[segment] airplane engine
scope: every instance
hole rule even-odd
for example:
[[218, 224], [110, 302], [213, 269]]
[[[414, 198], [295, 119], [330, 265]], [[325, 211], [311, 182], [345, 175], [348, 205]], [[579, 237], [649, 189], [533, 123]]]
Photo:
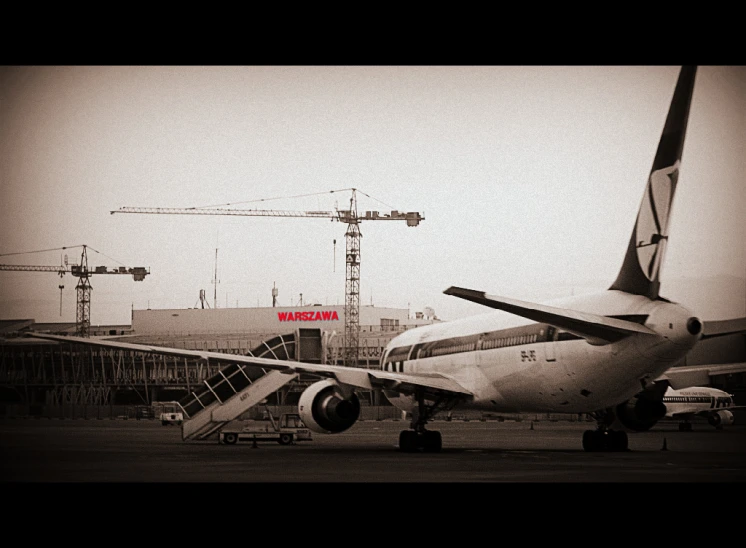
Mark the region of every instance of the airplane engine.
[[298, 403], [299, 413], [306, 426], [314, 432], [329, 434], [343, 432], [352, 426], [359, 418], [361, 409], [360, 402], [356, 394], [349, 388], [344, 387], [333, 380], [323, 380], [310, 385], [301, 395]]
[[717, 427], [725, 425], [732, 425], [734, 422], [734, 416], [732, 412], [727, 410], [719, 410], [711, 414], [708, 418], [708, 423], [713, 426]]
[[632, 431], [646, 431], [653, 427], [666, 413], [666, 408], [663, 402], [641, 396], [635, 396], [635, 397], [617, 406], [615, 410], [616, 417], [624, 427]]

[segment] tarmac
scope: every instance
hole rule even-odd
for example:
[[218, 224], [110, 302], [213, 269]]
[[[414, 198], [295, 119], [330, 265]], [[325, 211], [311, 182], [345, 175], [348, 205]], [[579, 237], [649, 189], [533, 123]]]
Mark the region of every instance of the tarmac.
[[407, 427], [407, 422], [394, 420], [359, 422], [346, 432], [337, 435], [313, 434], [313, 440], [286, 446], [274, 442], [219, 444], [216, 439], [204, 441], [182, 441], [180, 426], [164, 426], [156, 420], [36, 419], [0, 418], [2, 481], [9, 483], [188, 483], [252, 483], [257, 484], [302, 483], [640, 483], [741, 482], [746, 480], [746, 425], [734, 425], [717, 430], [703, 422], [695, 424], [692, 432], [679, 432], [676, 422], [660, 423], [647, 432], [629, 434], [628, 452], [585, 452], [582, 448], [582, 432], [595, 424], [582, 422], [442, 421], [431, 422], [428, 428], [442, 432], [443, 448], [440, 453], [400, 453], [397, 448], [399, 432]]

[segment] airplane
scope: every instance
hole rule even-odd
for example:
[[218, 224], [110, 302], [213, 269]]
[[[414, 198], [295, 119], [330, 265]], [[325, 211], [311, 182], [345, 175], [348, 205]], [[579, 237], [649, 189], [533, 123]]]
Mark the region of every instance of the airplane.
[[443, 292], [496, 309], [480, 315], [410, 329], [392, 339], [383, 350], [380, 370], [269, 359], [84, 338], [31, 334], [39, 338], [201, 359], [292, 374], [303, 374], [317, 379], [304, 390], [298, 401], [299, 414], [309, 429], [317, 433], [338, 434], [348, 430], [360, 417], [361, 404], [355, 390], [380, 389], [389, 401], [412, 418], [408, 429], [400, 431], [398, 447], [401, 452], [441, 452], [442, 435], [425, 427], [439, 413], [463, 408], [494, 412], [587, 413], [596, 420], [596, 428], [584, 431], [581, 444], [585, 451], [628, 451], [628, 432], [646, 431], [667, 414], [663, 397], [668, 387], [675, 384], [664, 374], [680, 362], [702, 337], [725, 335], [746, 329], [746, 318], [709, 325], [687, 308], [660, 296], [660, 272], [668, 239], [668, 224], [679, 173], [697, 67], [686, 66], [681, 69], [626, 252], [618, 276], [608, 289], [596, 294], [567, 297], [539, 304], [452, 286]]
[[692, 431], [692, 425], [690, 421], [696, 417], [706, 418], [709, 424], [717, 429], [721, 429], [725, 425], [731, 425], [735, 422], [732, 410], [745, 408], [746, 406], [734, 406], [733, 394], [711, 387], [690, 387], [677, 390], [669, 386], [663, 397], [663, 402], [666, 407], [666, 412], [665, 416], [669, 418], [680, 419], [679, 431]]

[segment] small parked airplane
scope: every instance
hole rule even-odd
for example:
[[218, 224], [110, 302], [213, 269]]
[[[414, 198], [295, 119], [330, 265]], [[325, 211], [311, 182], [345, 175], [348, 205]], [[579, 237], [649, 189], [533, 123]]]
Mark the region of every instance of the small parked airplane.
[[694, 312], [659, 295], [659, 274], [667, 244], [671, 206], [677, 184], [697, 67], [682, 67], [619, 275], [607, 291], [538, 304], [452, 286], [444, 292], [497, 310], [467, 318], [410, 329], [390, 340], [382, 355], [380, 370], [258, 358], [212, 352], [159, 347], [96, 339], [34, 334], [41, 338], [184, 357], [193, 357], [250, 368], [287, 373], [289, 383], [296, 373], [321, 379], [306, 387], [297, 404], [302, 420], [313, 432], [331, 434], [347, 431], [360, 417], [361, 405], [355, 390], [380, 389], [391, 403], [412, 416], [410, 427], [399, 434], [400, 451], [441, 451], [441, 433], [425, 428], [437, 413], [460, 409], [475, 409], [492, 412], [589, 413], [597, 420], [597, 429], [584, 431], [582, 446], [587, 451], [628, 449], [627, 432], [648, 430], [668, 412], [662, 398], [672, 382], [663, 374], [682, 361], [701, 338], [744, 331], [746, 318], [724, 323], [704, 323]]
[[721, 390], [710, 387], [691, 387], [678, 390], [670, 387], [663, 396], [663, 402], [666, 407], [666, 417], [680, 419], [679, 431], [690, 431], [692, 427], [691, 420], [698, 416], [707, 419], [708, 423], [717, 429], [721, 429], [725, 425], [730, 425], [734, 423], [733, 409], [742, 409], [746, 406], [734, 406], [733, 395]]

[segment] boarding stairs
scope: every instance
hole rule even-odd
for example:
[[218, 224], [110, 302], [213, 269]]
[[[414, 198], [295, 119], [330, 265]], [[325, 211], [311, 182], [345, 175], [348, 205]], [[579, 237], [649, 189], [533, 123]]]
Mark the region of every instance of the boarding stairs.
[[[223, 427], [278, 390], [298, 377], [298, 373], [288, 373], [277, 370], [266, 370], [260, 367], [247, 364], [230, 364], [192, 390], [189, 394], [177, 402], [183, 411], [182, 440], [204, 440], [216, 433]], [[301, 361], [320, 364], [325, 353], [321, 329], [299, 329], [289, 335], [281, 335], [264, 342], [248, 354], [257, 357]]]

